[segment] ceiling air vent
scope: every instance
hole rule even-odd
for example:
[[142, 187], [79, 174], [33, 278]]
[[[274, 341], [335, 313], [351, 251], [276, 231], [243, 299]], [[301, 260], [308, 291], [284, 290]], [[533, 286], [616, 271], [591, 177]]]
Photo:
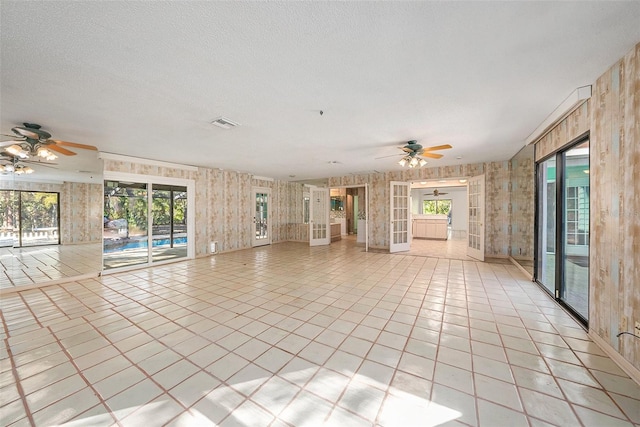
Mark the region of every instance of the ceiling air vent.
[[239, 126], [239, 123], [234, 122], [227, 118], [223, 117], [219, 117], [210, 122], [212, 123], [210, 124], [226, 129], [230, 129]]

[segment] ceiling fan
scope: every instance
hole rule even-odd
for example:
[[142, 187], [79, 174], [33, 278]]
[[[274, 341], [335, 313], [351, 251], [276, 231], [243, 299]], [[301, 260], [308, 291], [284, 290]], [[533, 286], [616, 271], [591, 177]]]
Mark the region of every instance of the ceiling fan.
[[30, 160], [26, 158], [21, 158], [5, 152], [0, 152], [0, 174], [5, 175], [9, 173], [14, 173], [18, 175], [23, 174], [30, 174], [34, 172], [34, 169], [29, 165], [36, 165], [56, 169], [57, 163], [45, 162], [46, 159], [38, 160]]
[[436, 159], [440, 159], [444, 155], [432, 152], [435, 151], [453, 148], [451, 145], [447, 144], [425, 148], [415, 140], [410, 140], [402, 147], [397, 147], [403, 151], [403, 153], [376, 158], [378, 159], [402, 155], [402, 159], [398, 163], [402, 166], [407, 166], [411, 168], [419, 166], [423, 166], [427, 164], [427, 161], [421, 157], [426, 157]]
[[[439, 196], [448, 194], [449, 193], [440, 192], [437, 188], [432, 192], [433, 196], [437, 197]], [[427, 195], [429, 194], [424, 194]]]
[[40, 125], [32, 123], [23, 123], [23, 126], [17, 126], [12, 128], [14, 135], [4, 135], [15, 139], [0, 142], [0, 149], [13, 157], [24, 159], [30, 156], [37, 156], [47, 160], [53, 160], [57, 158], [54, 152], [68, 156], [72, 156], [78, 154], [64, 147], [70, 147], [96, 151], [98, 149], [94, 146], [59, 140], [51, 139], [51, 134], [41, 129]]

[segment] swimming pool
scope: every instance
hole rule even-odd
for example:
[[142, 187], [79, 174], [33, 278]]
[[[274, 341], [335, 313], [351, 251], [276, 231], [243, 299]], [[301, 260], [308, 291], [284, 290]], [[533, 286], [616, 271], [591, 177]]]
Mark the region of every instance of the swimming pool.
[[[129, 241], [123, 244], [118, 244], [106, 246], [104, 248], [104, 253], [109, 253], [132, 249], [139, 249], [148, 247], [148, 239], [140, 240]], [[170, 244], [170, 238], [165, 238], [163, 239], [153, 239], [152, 243], [152, 247], [156, 248], [157, 247], [166, 246]], [[187, 244], [187, 237], [179, 237], [173, 239], [174, 245], [178, 245], [182, 246]]]

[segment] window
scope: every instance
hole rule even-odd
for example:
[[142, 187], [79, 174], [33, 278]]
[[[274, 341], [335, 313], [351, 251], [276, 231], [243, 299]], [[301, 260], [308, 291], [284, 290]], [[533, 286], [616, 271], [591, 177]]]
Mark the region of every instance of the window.
[[310, 209], [310, 197], [308, 193], [305, 193], [303, 197], [303, 221], [304, 225], [309, 223]]
[[440, 200], [423, 200], [423, 214], [441, 214], [448, 215], [451, 210], [452, 204], [452, 199], [444, 199]]

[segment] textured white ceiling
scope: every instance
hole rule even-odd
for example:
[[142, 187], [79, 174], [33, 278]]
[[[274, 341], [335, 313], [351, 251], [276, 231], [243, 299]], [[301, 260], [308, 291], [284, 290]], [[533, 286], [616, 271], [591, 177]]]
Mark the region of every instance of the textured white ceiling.
[[[99, 146], [102, 151], [173, 162], [242, 171], [287, 180], [310, 179], [376, 170], [399, 170], [395, 158], [375, 159], [398, 153], [397, 146], [412, 138], [424, 145], [452, 144], [442, 159], [428, 162], [432, 166], [508, 159], [522, 147], [525, 139], [574, 88], [590, 84], [640, 39], [640, 2], [106, 2], [18, 2], [1, 1], [1, 133], [24, 121], [39, 123], [56, 138]], [[241, 127], [225, 131], [208, 123], [220, 115], [241, 123]]]

